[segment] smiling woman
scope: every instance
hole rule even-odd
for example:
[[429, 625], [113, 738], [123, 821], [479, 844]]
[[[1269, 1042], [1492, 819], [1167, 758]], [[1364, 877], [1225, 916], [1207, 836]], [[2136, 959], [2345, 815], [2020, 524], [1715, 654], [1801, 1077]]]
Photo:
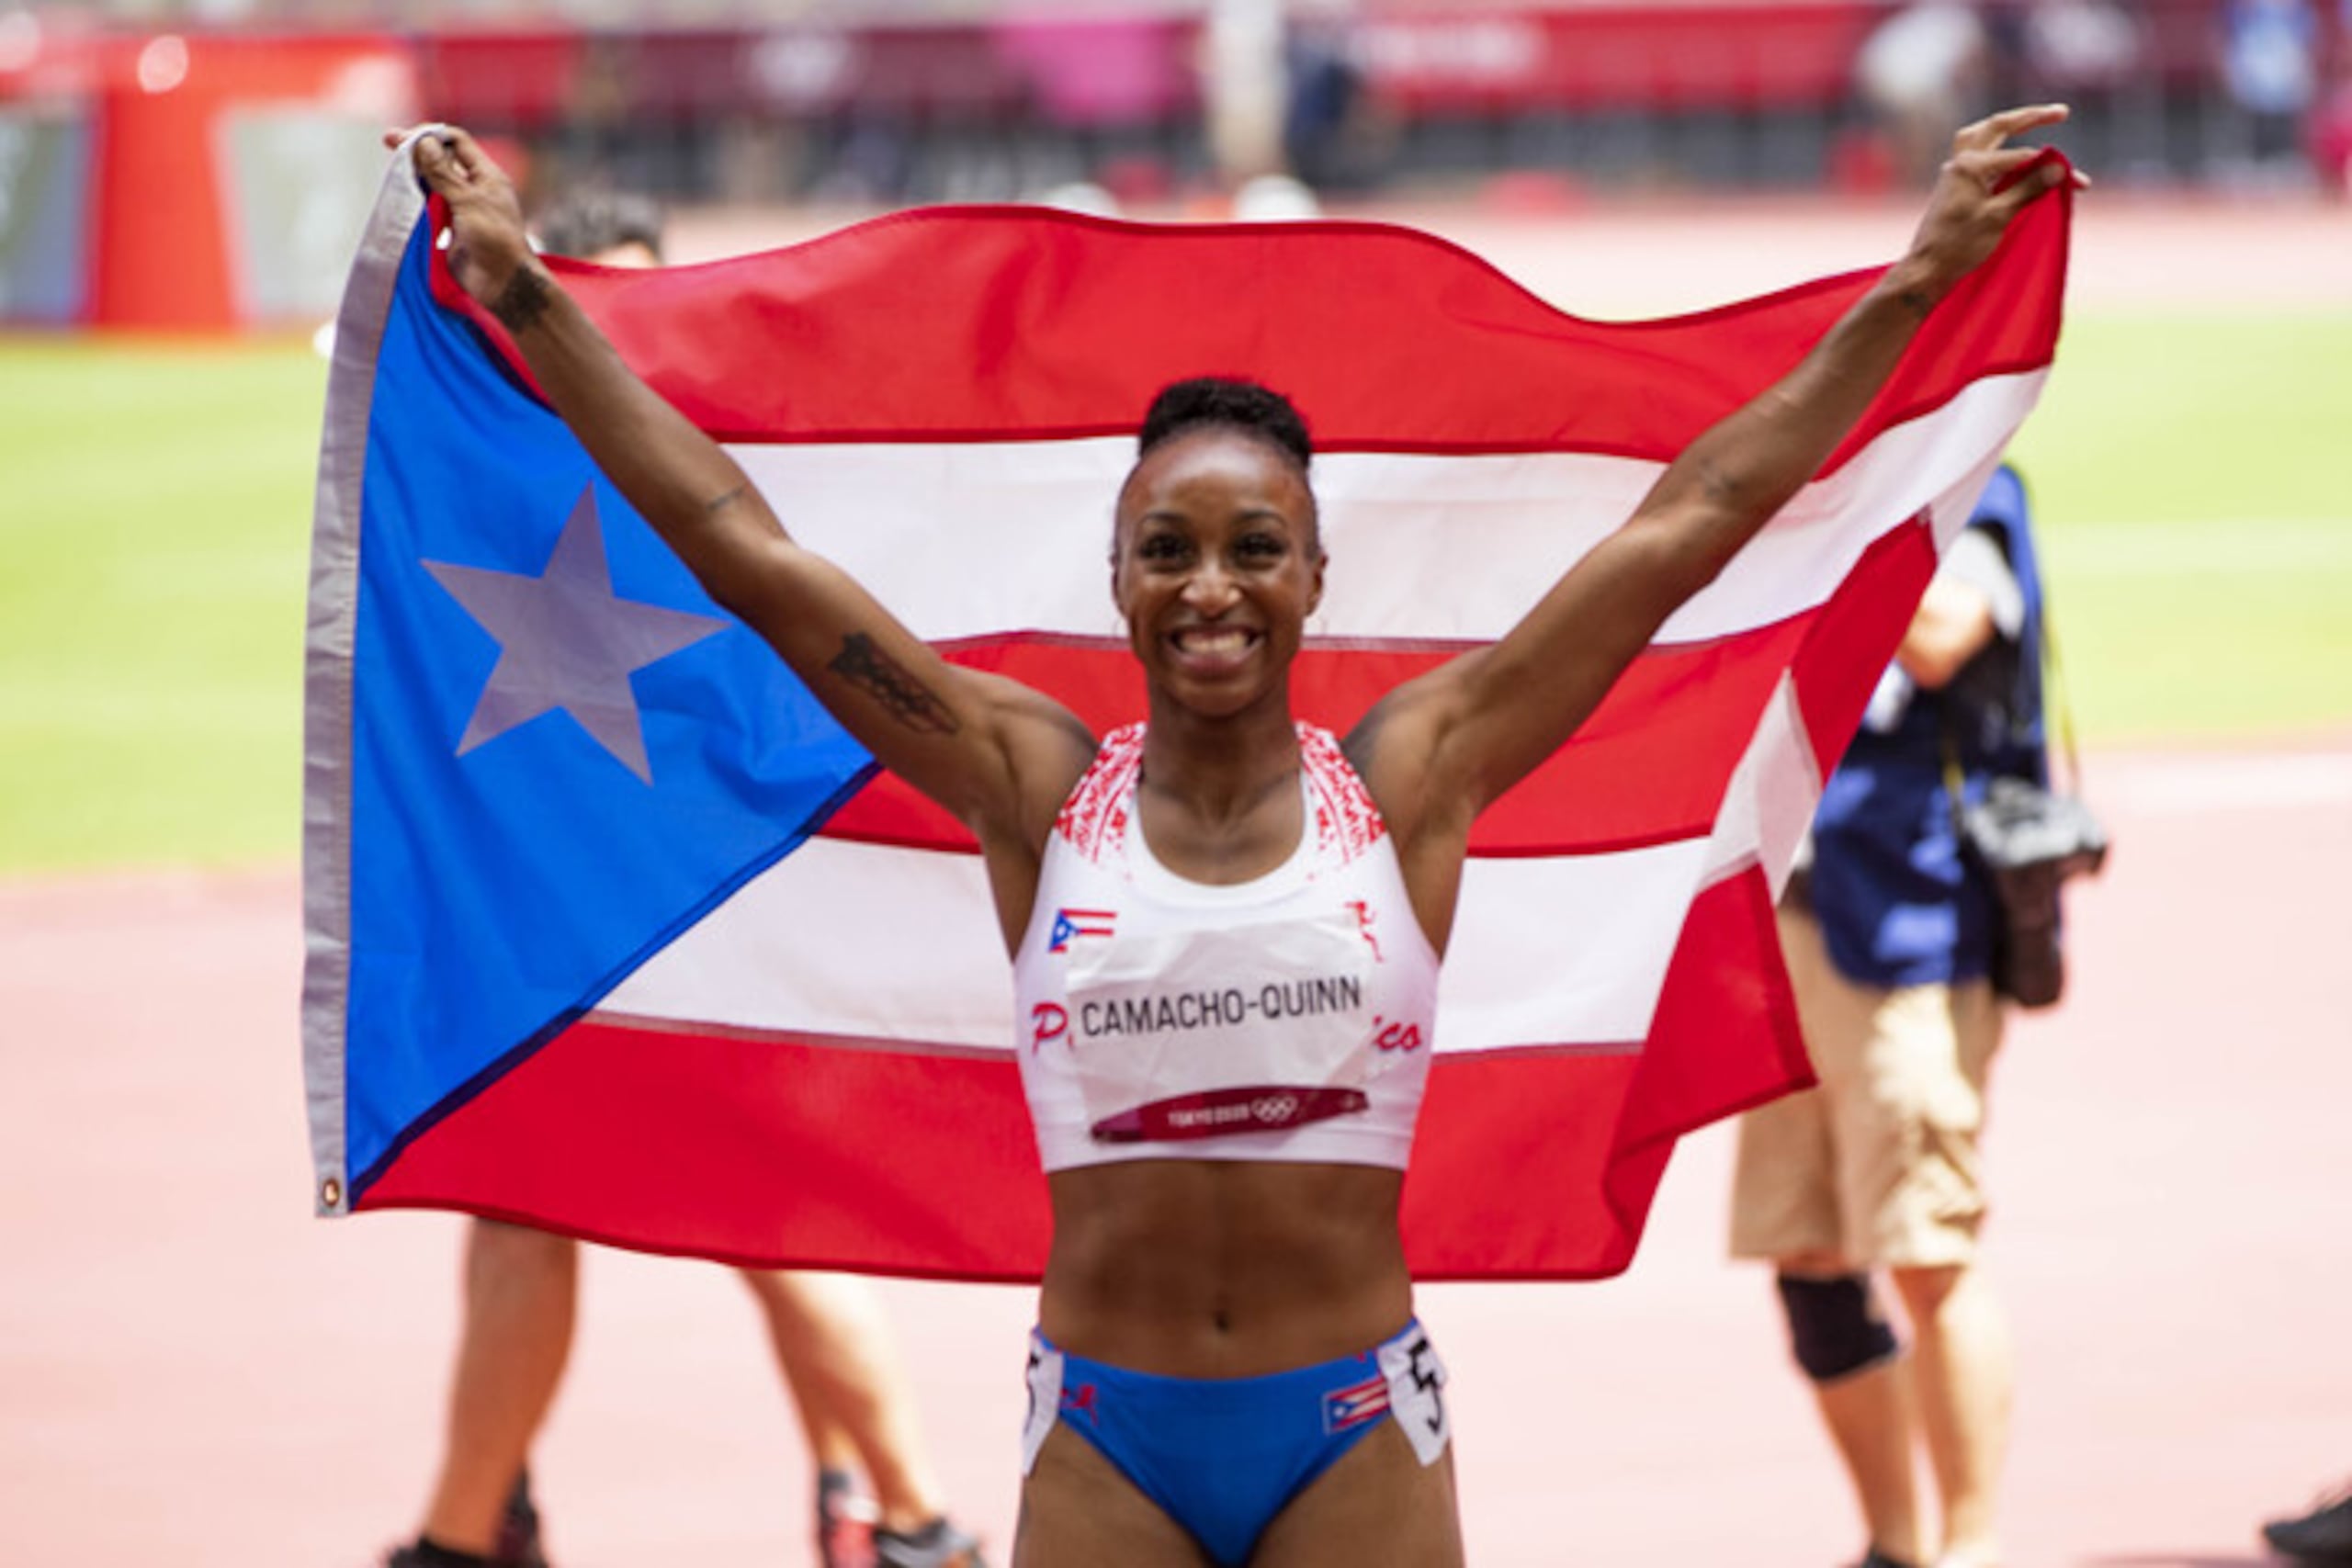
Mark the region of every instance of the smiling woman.
[[1201, 378], [1174, 384], [1155, 399], [1139, 436], [1139, 457], [1118, 499], [1114, 549], [1114, 596], [1145, 670], [1187, 689], [1183, 709], [1228, 716], [1273, 694], [1297, 649], [1305, 623], [1320, 601], [1325, 560], [1307, 471], [1311, 450], [1304, 422], [1285, 399], [1253, 384]]
[[960, 818], [978, 843], [1030, 1040], [1019, 1057], [1050, 1191], [1054, 1225], [1031, 1352], [1019, 1565], [1460, 1562], [1442, 1365], [1414, 1315], [1397, 1209], [1430, 1059], [1438, 985], [1474, 821], [1562, 745], [1665, 622], [1815, 476], [1871, 403], [1928, 315], [1996, 246], [2015, 217], [2066, 177], [2008, 138], [2064, 118], [2044, 107], [2012, 111], [1963, 130], [1911, 249], [1764, 395], [1697, 437], [1617, 530], [1585, 553], [1503, 637], [1390, 689], [1343, 739], [1295, 718], [1292, 669], [1325, 579], [1306, 421], [1273, 391], [1241, 381], [1181, 381], [1155, 400], [1117, 503], [1111, 583], [1147, 688], [1147, 718], [1101, 736], [1041, 692], [944, 660], [847, 574], [791, 539], [736, 462], [638, 378], [528, 248], [507, 180], [461, 131], [419, 136], [415, 166], [449, 209], [453, 275], [504, 327], [557, 413], [712, 596], [752, 627], [882, 764]]

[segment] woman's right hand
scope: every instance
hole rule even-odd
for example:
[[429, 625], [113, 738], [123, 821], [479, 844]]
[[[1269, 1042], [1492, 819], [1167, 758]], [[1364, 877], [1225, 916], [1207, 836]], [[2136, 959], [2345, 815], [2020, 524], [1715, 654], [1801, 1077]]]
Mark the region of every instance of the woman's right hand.
[[[413, 163], [420, 177], [448, 207], [452, 232], [448, 258], [453, 276], [473, 299], [494, 310], [519, 274], [534, 270], [534, 255], [527, 236], [519, 198], [506, 175], [466, 131], [447, 126], [428, 129], [415, 140]], [[396, 148], [417, 132], [390, 130], [384, 136], [386, 147]]]

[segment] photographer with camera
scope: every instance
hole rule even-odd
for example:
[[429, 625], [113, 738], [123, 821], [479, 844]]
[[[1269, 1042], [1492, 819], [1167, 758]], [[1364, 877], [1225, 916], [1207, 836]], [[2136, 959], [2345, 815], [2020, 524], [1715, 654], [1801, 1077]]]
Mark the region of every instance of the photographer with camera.
[[[1962, 815], [2015, 780], [2048, 801], [2041, 708], [2041, 596], [2022, 482], [2006, 465], [1994, 477], [1931, 583], [1842, 763], [1826, 783], [1811, 840], [1780, 908], [1780, 932], [1818, 1088], [1753, 1111], [1742, 1122], [1733, 1205], [1733, 1254], [1772, 1262], [1795, 1354], [1855, 1487], [1871, 1540], [1863, 1568], [1988, 1568], [1998, 1562], [1994, 1493], [2007, 1431], [2012, 1376], [2007, 1325], [1976, 1258], [1985, 1201], [1978, 1150], [1986, 1081], [2010, 995], [2046, 1003], [2058, 985], [2054, 924], [2011, 913]], [[1914, 1483], [1915, 1453], [1924, 1445], [1940, 1500], [1941, 1531], [1925, 1529]], [[1914, 1347], [1906, 1362], [1896, 1330], [1872, 1299], [1873, 1274], [1890, 1278]], [[2047, 945], [2014, 951], [2037, 924]]]

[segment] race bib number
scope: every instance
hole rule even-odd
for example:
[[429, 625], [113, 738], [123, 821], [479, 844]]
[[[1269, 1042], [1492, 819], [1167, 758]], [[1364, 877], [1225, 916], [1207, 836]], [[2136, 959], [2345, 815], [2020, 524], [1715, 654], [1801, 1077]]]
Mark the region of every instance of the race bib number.
[[1447, 1374], [1425, 1330], [1416, 1324], [1408, 1334], [1378, 1348], [1377, 1358], [1388, 1382], [1390, 1414], [1406, 1434], [1423, 1467], [1435, 1463], [1450, 1441], [1450, 1424], [1442, 1395]]
[[1022, 1472], [1025, 1477], [1033, 1469], [1041, 1448], [1056, 1423], [1061, 1402], [1064, 1368], [1064, 1355], [1033, 1334], [1030, 1342], [1026, 1376], [1028, 1404], [1021, 1440]]

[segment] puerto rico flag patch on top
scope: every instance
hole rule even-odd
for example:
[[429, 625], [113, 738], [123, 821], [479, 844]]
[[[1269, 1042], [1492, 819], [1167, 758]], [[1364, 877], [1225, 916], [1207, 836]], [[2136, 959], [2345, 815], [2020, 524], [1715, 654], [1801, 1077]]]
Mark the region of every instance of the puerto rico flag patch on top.
[[1057, 908], [1052, 929], [1048, 951], [1052, 953], [1067, 952], [1072, 941], [1082, 938], [1109, 938], [1114, 934], [1115, 911], [1069, 908]]

